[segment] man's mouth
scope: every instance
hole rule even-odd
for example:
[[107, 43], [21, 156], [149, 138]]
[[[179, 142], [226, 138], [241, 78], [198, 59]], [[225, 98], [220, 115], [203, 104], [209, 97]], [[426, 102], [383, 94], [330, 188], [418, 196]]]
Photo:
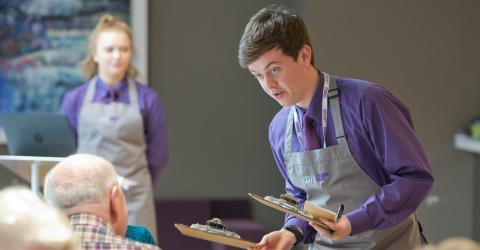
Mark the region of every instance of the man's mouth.
[[276, 97], [278, 97], [284, 93], [284, 91], [274, 91], [276, 92], [272, 92], [272, 95]]

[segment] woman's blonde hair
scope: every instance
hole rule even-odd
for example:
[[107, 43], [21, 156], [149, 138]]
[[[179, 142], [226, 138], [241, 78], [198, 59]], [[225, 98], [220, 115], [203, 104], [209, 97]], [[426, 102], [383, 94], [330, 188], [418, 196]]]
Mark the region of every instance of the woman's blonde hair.
[[[83, 60], [82, 64], [82, 68], [85, 75], [89, 80], [98, 74], [98, 66], [93, 57], [94, 53], [95, 53], [99, 35], [103, 32], [109, 30], [116, 30], [124, 32], [130, 40], [133, 50], [133, 42], [131, 30], [128, 24], [127, 24], [118, 17], [113, 16], [109, 14], [103, 14], [100, 18], [96, 26], [90, 35], [89, 40], [89, 44], [88, 53], [87, 57]], [[127, 70], [127, 75], [131, 78], [135, 79], [138, 74], [138, 72], [134, 66], [130, 62], [129, 66]]]

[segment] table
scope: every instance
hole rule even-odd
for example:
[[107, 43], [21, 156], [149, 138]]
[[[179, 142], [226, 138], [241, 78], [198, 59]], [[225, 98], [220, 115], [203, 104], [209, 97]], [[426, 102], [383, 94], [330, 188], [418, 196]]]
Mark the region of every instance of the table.
[[35, 194], [39, 194], [39, 190], [41, 185], [40, 180], [40, 176], [43, 179], [48, 170], [54, 166], [59, 162], [65, 158], [63, 157], [51, 157], [29, 156], [7, 155], [0, 155], [0, 164], [8, 168], [14, 172], [27, 181], [30, 181], [31, 185], [31, 189]]
[[465, 151], [470, 153], [474, 153], [475, 156], [474, 163], [476, 166], [474, 168], [474, 198], [473, 202], [474, 208], [474, 214], [473, 218], [474, 222], [473, 235], [473, 239], [480, 242], [480, 213], [477, 211], [480, 211], [480, 198], [477, 197], [480, 192], [480, 141], [475, 139], [468, 135], [461, 133], [456, 133], [454, 136], [454, 147], [459, 150]]

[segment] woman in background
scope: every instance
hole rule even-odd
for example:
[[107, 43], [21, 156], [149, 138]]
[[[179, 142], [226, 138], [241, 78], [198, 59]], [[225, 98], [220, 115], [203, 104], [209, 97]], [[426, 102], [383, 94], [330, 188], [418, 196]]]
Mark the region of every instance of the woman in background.
[[158, 95], [154, 90], [135, 81], [137, 72], [131, 64], [133, 46], [131, 30], [127, 24], [119, 19], [110, 15], [103, 15], [90, 36], [88, 56], [83, 63], [83, 69], [89, 81], [65, 94], [59, 113], [65, 114], [68, 118], [76, 137], [78, 153], [96, 154], [112, 162], [123, 181], [122, 186], [126, 192], [129, 216], [129, 224], [146, 226], [156, 239], [157, 234], [153, 187], [164, 167], [167, 160], [167, 152], [164, 111]]

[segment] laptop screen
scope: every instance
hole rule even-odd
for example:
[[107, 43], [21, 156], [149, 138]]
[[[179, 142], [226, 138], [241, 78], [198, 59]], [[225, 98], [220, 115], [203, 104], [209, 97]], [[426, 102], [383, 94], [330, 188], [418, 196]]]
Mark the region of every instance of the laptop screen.
[[5, 113], [0, 115], [0, 120], [5, 132], [8, 148], [10, 155], [34, 156], [57, 157], [65, 157], [75, 152], [75, 144], [74, 137], [68, 122], [66, 116], [52, 113]]

